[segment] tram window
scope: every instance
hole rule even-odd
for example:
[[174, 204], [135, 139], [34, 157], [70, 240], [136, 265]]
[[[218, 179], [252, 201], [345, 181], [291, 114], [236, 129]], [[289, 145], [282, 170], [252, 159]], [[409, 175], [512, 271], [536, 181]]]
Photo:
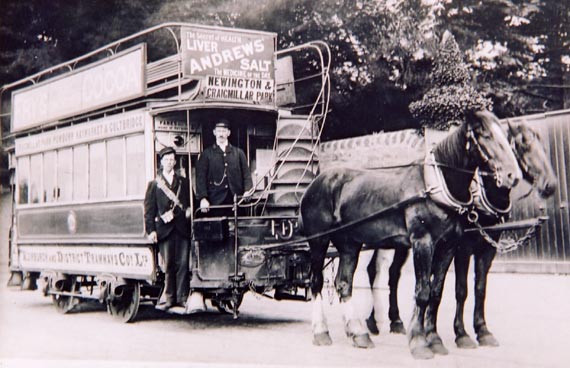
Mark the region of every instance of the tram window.
[[124, 146], [122, 138], [107, 141], [107, 150], [106, 154], [107, 166], [106, 164], [107, 172], [107, 178], [106, 182], [107, 190], [107, 198], [114, 198], [124, 196], [125, 177], [124, 176], [124, 160], [125, 158], [123, 150]]
[[44, 152], [43, 161], [43, 202], [54, 202], [56, 198], [56, 151], [50, 151], [45, 153]]
[[97, 142], [99, 143], [94, 143], [89, 146], [89, 199], [101, 199], [105, 197], [105, 142]]
[[127, 157], [126, 166], [127, 170], [126, 174], [127, 186], [127, 195], [135, 195], [144, 194], [145, 186], [144, 146], [144, 135], [138, 135], [134, 136], [126, 137], [126, 159]]
[[31, 162], [30, 169], [31, 173], [30, 178], [30, 203], [38, 203], [41, 201], [42, 183], [42, 154], [37, 154], [32, 156], [31, 157]]
[[20, 157], [18, 160], [17, 172], [18, 180], [18, 204], [24, 204], [28, 203], [28, 198], [30, 175], [30, 160], [28, 156], [24, 157]]
[[68, 148], [69, 149], [63, 149], [58, 151], [57, 162], [58, 163], [57, 168], [57, 201], [61, 201], [65, 202], [73, 200], [72, 199], [72, 149]]
[[88, 148], [87, 144], [82, 146], [78, 146], [73, 149], [73, 199], [77, 201], [80, 200], [86, 200], [88, 197]]

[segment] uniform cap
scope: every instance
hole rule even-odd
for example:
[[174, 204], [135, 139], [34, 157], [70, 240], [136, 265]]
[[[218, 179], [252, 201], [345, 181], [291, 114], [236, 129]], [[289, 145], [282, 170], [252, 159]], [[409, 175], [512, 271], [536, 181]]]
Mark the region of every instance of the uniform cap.
[[162, 157], [168, 154], [175, 154], [176, 152], [174, 148], [172, 147], [166, 147], [161, 150], [160, 149], [159, 155], [160, 159], [164, 158]]
[[229, 129], [230, 129], [230, 124], [228, 120], [224, 119], [220, 119], [220, 120], [216, 122], [215, 127], [223, 127]]

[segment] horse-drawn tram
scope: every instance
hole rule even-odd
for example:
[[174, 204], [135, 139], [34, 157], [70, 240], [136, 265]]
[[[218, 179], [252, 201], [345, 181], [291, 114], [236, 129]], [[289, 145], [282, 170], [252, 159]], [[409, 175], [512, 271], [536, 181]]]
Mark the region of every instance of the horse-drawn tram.
[[[282, 299], [306, 299], [309, 282], [309, 256], [307, 244], [299, 235], [298, 208], [303, 189], [314, 178], [317, 167], [314, 152], [327, 111], [330, 55], [327, 45], [317, 41], [277, 52], [277, 34], [265, 32], [170, 22], [134, 34], [92, 52], [3, 87], [1, 93], [4, 118], [10, 118], [10, 133], [3, 138], [10, 152], [10, 166], [13, 177], [13, 213], [10, 234], [10, 256], [11, 284], [34, 289], [37, 281], [45, 296], [51, 296], [58, 311], [69, 312], [79, 300], [94, 299], [106, 304], [109, 313], [123, 321], [134, 320], [141, 302], [157, 303], [164, 284], [164, 274], [156, 246], [145, 236], [144, 202], [146, 185], [155, 178], [160, 162], [159, 152], [166, 147], [175, 148], [176, 172], [187, 179], [190, 203], [193, 238], [190, 257], [191, 289], [200, 291], [220, 309], [236, 314], [244, 293], [251, 291]], [[231, 124], [231, 143], [244, 150], [255, 188], [249, 201], [235, 197], [231, 216], [209, 217], [197, 216], [196, 165], [201, 151], [214, 143], [214, 122], [222, 118]]]

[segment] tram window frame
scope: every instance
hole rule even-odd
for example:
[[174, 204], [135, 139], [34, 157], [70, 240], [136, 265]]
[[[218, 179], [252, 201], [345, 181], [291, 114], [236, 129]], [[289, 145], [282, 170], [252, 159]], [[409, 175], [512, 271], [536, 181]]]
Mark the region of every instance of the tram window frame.
[[[43, 178], [43, 153], [38, 153], [30, 156], [30, 169], [29, 202], [31, 204], [42, 203], [43, 183], [42, 184]], [[32, 175], [33, 171], [39, 173], [39, 175]]]
[[41, 202], [45, 203], [49, 203], [57, 201], [57, 195], [56, 191], [58, 179], [57, 176], [57, 152], [54, 150], [51, 151], [47, 151], [43, 153], [42, 170], [42, 184], [43, 182], [42, 191], [42, 197]]
[[17, 165], [18, 169], [16, 173], [17, 175], [18, 192], [17, 204], [29, 204], [30, 180], [30, 156], [24, 156], [17, 159]]
[[89, 174], [88, 173], [89, 187], [89, 200], [94, 200], [98, 201], [106, 199], [106, 189], [107, 175], [106, 162], [107, 164], [106, 156], [106, 141], [99, 141], [89, 144], [89, 164], [88, 168]]
[[[125, 146], [126, 168], [125, 174], [126, 178], [126, 197], [135, 196], [144, 196], [146, 188], [147, 181], [145, 173], [145, 138], [144, 134], [136, 134], [125, 137]], [[136, 148], [133, 150], [130, 148]]]
[[89, 144], [83, 144], [73, 147], [73, 156], [72, 177], [73, 175], [72, 197], [74, 202], [85, 201], [89, 198], [89, 171], [88, 167], [89, 159]]
[[57, 197], [56, 202], [71, 202], [73, 198], [73, 149], [72, 147], [57, 149]]
[[[17, 180], [18, 190], [17, 205], [62, 204], [140, 199], [144, 198], [147, 183], [146, 174], [146, 156], [145, 137], [144, 132], [125, 136], [115, 137], [97, 141], [17, 157]], [[39, 174], [32, 176], [32, 171]]]
[[126, 165], [125, 154], [126, 156], [125, 140], [123, 136], [118, 138], [110, 139], [105, 141], [105, 154], [106, 158], [105, 169], [106, 174], [105, 181], [106, 192], [105, 197], [109, 199], [118, 198], [123, 198], [126, 194], [126, 182], [125, 177], [126, 173]]

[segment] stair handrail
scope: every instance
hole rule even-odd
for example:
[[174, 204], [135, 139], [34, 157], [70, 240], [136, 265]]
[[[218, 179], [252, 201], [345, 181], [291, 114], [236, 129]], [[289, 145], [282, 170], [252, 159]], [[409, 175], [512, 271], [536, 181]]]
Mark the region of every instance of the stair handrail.
[[[299, 45], [289, 49], [281, 51], [281, 53], [288, 52], [305, 47], [310, 47], [315, 49], [319, 56], [321, 63], [321, 87], [317, 96], [305, 121], [311, 125], [311, 130], [313, 129], [314, 116], [319, 115], [322, 117], [316, 138], [312, 130], [311, 135], [313, 149], [301, 176], [296, 184], [295, 191], [298, 200], [297, 192], [300, 185], [314, 159], [316, 147], [320, 141], [329, 108], [330, 98], [330, 75], [331, 55], [329, 45], [322, 41], [314, 41], [301, 45]], [[277, 176], [299, 141], [307, 129], [307, 123], [299, 132], [290, 147], [281, 154], [276, 153], [273, 165], [268, 171], [269, 182], [264, 193], [271, 188], [273, 181]], [[273, 151], [277, 153], [277, 148], [279, 137], [277, 133], [275, 137]], [[322, 99], [324, 103], [320, 114], [316, 114], [315, 112]], [[264, 212], [267, 204], [267, 199], [263, 207], [262, 212]], [[323, 48], [326, 53], [326, 57], [323, 52]], [[281, 115], [279, 111], [279, 120]]]

